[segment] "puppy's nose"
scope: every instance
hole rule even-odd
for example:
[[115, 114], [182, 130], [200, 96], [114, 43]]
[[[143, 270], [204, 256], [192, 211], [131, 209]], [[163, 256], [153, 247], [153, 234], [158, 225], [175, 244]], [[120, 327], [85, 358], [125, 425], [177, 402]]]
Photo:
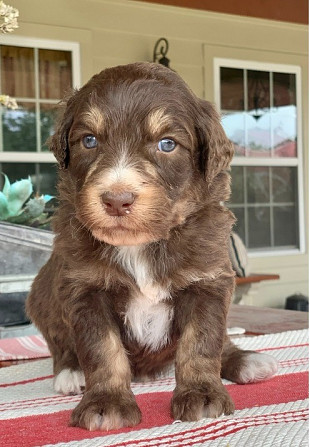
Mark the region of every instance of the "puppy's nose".
[[101, 199], [104, 206], [106, 212], [111, 216], [125, 216], [131, 212], [131, 206], [134, 202], [135, 198], [134, 194], [130, 192], [116, 193], [107, 192], [101, 195]]

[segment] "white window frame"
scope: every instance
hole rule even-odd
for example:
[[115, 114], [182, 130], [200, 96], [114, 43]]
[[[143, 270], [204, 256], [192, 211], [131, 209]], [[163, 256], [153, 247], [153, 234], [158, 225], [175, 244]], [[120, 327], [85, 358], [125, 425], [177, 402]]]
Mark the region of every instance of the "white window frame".
[[[27, 37], [6, 35], [0, 37], [0, 45], [8, 45], [35, 48], [35, 53], [36, 63], [38, 63], [38, 49], [44, 49], [70, 51], [72, 55], [72, 78], [73, 88], [79, 88], [81, 84], [80, 55], [80, 46], [78, 42], [31, 38]], [[56, 160], [53, 154], [49, 152], [37, 151], [13, 152], [5, 152], [0, 150], [0, 163], [10, 162], [27, 163], [55, 163]], [[45, 99], [40, 102], [55, 104], [58, 101]], [[36, 92], [38, 92], [38, 88], [39, 80], [36, 74], [35, 84]], [[20, 101], [27, 101], [27, 98], [20, 98]], [[36, 119], [40, 119], [38, 113]], [[0, 137], [2, 138], [1, 130], [0, 128]], [[38, 139], [42, 137], [37, 134]], [[1, 94], [6, 94], [6, 92], [1, 92]]]
[[269, 158], [264, 158], [235, 156], [232, 161], [231, 166], [264, 166], [271, 167], [275, 166], [279, 167], [283, 166], [296, 167], [297, 171], [299, 226], [299, 248], [279, 250], [281, 249], [267, 250], [253, 249], [249, 250], [249, 257], [260, 257], [305, 254], [305, 230], [303, 172], [303, 154], [302, 131], [302, 96], [301, 67], [295, 65], [266, 63], [244, 60], [225, 58], [214, 58], [214, 65], [213, 63], [214, 76], [215, 102], [220, 112], [221, 109], [220, 67], [253, 70], [257, 70], [282, 73], [291, 73], [296, 75], [296, 99], [297, 121], [297, 157]]

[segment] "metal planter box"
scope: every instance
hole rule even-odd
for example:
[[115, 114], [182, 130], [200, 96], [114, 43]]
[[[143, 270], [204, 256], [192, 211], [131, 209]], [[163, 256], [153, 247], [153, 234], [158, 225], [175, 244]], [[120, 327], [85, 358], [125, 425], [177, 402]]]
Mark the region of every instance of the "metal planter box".
[[23, 324], [22, 317], [24, 316], [24, 323], [26, 322], [23, 312], [24, 302], [33, 280], [39, 270], [47, 261], [51, 253], [54, 235], [51, 231], [44, 230], [18, 225], [0, 222], [0, 338], [17, 336], [22, 335], [27, 335], [37, 332], [33, 326], [28, 324]]

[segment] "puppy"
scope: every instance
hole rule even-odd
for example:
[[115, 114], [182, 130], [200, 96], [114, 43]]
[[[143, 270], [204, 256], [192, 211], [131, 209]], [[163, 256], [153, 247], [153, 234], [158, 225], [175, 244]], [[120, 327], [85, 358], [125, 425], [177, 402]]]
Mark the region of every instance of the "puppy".
[[211, 104], [196, 97], [175, 72], [156, 64], [138, 63], [104, 70], [65, 101], [63, 113], [49, 145], [60, 165], [59, 195], [60, 205], [54, 220], [55, 242], [51, 258], [38, 274], [27, 301], [28, 314], [45, 337], [53, 358], [56, 391], [65, 394], [85, 393], [71, 416], [71, 425], [93, 430], [107, 430], [138, 424], [142, 418], [130, 386], [132, 378], [154, 377], [174, 361], [176, 382], [171, 404], [172, 417], [184, 421], [194, 421], [204, 417], [216, 417], [234, 412], [234, 405], [221, 381], [221, 377], [240, 383], [262, 380], [274, 374], [278, 366], [272, 357], [238, 349], [226, 336], [226, 317], [234, 287], [234, 276], [228, 256], [228, 243], [234, 217], [223, 204], [230, 196], [229, 164], [234, 150], [220, 125], [219, 118]]

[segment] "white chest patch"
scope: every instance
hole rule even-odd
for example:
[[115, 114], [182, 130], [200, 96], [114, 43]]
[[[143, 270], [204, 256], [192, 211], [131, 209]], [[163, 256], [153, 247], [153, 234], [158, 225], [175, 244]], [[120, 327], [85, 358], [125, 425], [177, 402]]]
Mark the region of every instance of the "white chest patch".
[[131, 297], [125, 317], [125, 323], [128, 329], [129, 335], [137, 341], [142, 346], [148, 347], [150, 351], [155, 351], [166, 345], [169, 339], [171, 323], [173, 318], [173, 309], [165, 301], [170, 298], [169, 290], [164, 289], [158, 285], [154, 283], [149, 265], [143, 258], [143, 248], [134, 246], [129, 246], [120, 248], [116, 259], [123, 267], [135, 280], [141, 292]]

